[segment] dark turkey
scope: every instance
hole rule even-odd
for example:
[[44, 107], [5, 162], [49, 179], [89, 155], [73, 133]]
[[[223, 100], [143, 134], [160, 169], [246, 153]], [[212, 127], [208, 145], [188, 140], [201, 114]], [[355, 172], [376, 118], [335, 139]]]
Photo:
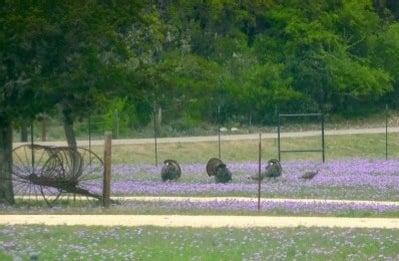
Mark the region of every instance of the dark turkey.
[[217, 183], [226, 183], [232, 180], [232, 174], [226, 166], [225, 164], [222, 164], [218, 166], [216, 170], [215, 181]]
[[215, 182], [218, 183], [226, 183], [232, 180], [232, 174], [225, 164], [219, 159], [215, 158], [211, 158], [208, 162], [206, 168], [206, 169], [208, 176], [215, 176]]
[[268, 161], [268, 165], [266, 166], [265, 171], [261, 173], [260, 178], [258, 174], [251, 176], [251, 179], [256, 180], [262, 180], [267, 177], [268, 178], [276, 178], [282, 175], [282, 168], [280, 162], [276, 159], [272, 159]]
[[161, 174], [162, 181], [173, 180], [177, 180], [181, 175], [181, 169], [177, 161], [168, 159], [170, 160], [164, 160], [164, 166], [162, 167]]
[[282, 175], [282, 167], [280, 163], [277, 159], [272, 159], [268, 161], [268, 164], [265, 169], [265, 177], [274, 178], [278, 177]]

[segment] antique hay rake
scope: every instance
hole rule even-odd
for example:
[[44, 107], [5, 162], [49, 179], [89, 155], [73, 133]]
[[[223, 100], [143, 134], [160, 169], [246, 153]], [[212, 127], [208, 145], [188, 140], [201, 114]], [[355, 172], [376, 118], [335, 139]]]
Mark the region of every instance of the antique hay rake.
[[13, 170], [12, 179], [15, 196], [25, 200], [38, 199], [41, 195], [47, 204], [51, 206], [60, 198], [67, 199], [71, 198], [76, 199], [76, 197], [88, 199], [101, 200], [102, 198], [98, 188], [101, 184], [101, 180], [104, 169], [103, 160], [90, 150], [85, 148], [57, 147], [32, 144], [19, 146], [13, 150]]

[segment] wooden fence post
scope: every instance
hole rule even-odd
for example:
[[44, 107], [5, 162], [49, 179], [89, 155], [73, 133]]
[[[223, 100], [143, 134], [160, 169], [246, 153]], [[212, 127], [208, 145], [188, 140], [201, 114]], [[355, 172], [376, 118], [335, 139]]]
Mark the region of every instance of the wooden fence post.
[[110, 205], [111, 199], [110, 201], [111, 188], [110, 183], [111, 185], [111, 168], [112, 142], [112, 132], [106, 132], [105, 134], [104, 155], [104, 165], [103, 186], [103, 206], [108, 208]]

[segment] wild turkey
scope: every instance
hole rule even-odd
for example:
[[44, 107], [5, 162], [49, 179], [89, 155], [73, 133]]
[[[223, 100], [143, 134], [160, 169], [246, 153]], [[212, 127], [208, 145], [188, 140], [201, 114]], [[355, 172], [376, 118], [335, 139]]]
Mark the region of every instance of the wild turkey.
[[280, 162], [276, 159], [272, 159], [268, 161], [268, 165], [266, 166], [265, 171], [261, 173], [260, 178], [258, 174], [251, 176], [251, 179], [256, 180], [262, 180], [266, 177], [270, 178], [274, 178], [278, 177], [282, 175], [282, 168]]
[[313, 179], [317, 174], [318, 174], [319, 170], [315, 171], [308, 171], [304, 173], [301, 177], [302, 179], [309, 180]]
[[215, 182], [218, 183], [226, 183], [232, 180], [232, 174], [226, 166], [225, 164], [220, 164], [216, 169]]
[[277, 159], [272, 159], [268, 161], [268, 164], [265, 170], [265, 177], [274, 178], [278, 177], [282, 175], [282, 167], [280, 163]]
[[164, 166], [162, 167], [161, 174], [162, 181], [173, 180], [177, 180], [181, 175], [181, 169], [177, 161], [168, 159], [164, 161]]
[[206, 169], [208, 176], [215, 176], [215, 182], [218, 183], [226, 183], [232, 180], [232, 174], [224, 163], [219, 159], [215, 158], [211, 158], [208, 162], [206, 168]]

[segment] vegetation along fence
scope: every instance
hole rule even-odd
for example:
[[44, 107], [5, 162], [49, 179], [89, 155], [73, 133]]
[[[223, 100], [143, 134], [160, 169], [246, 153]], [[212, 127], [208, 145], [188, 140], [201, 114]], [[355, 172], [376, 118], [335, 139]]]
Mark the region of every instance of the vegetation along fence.
[[[117, 123], [121, 114], [115, 113], [114, 128], [112, 128], [116, 156], [115, 161], [122, 163], [132, 163], [157, 164], [165, 158], [176, 158], [183, 162], [206, 161], [210, 156], [222, 158], [226, 161], [245, 161], [257, 159], [257, 155], [254, 150], [257, 146], [258, 133], [263, 133], [264, 157], [283, 159], [317, 159], [316, 154], [320, 152], [323, 162], [328, 158], [349, 157], [369, 157], [374, 158], [383, 157], [387, 158], [399, 156], [398, 129], [398, 117], [386, 108], [385, 112], [363, 121], [359, 120], [337, 122], [334, 118], [320, 113], [284, 114], [277, 114], [274, 126], [258, 126], [240, 125], [233, 122], [216, 121], [213, 125], [206, 126], [200, 130], [179, 132], [169, 125], [169, 121], [160, 119], [159, 115], [155, 112], [151, 124], [140, 129], [125, 130], [121, 133], [121, 125]], [[65, 140], [62, 126], [59, 120], [50, 117], [38, 119], [23, 131], [21, 127], [14, 140], [34, 142], [61, 142]], [[94, 116], [90, 116], [74, 124], [76, 136], [79, 144], [101, 154], [103, 144], [99, 142], [108, 126]], [[173, 118], [173, 115], [167, 115], [163, 118]], [[216, 109], [219, 114], [221, 109]]]

